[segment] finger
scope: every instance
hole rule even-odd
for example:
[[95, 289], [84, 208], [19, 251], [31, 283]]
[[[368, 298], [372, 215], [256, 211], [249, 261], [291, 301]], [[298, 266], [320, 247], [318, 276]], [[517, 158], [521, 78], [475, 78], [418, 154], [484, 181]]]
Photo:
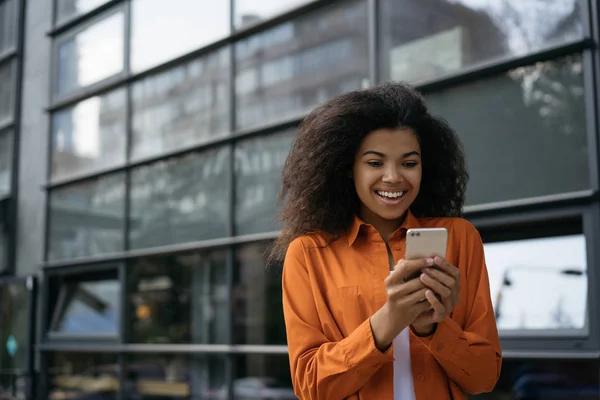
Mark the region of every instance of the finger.
[[435, 312], [437, 314], [441, 315], [445, 315], [446, 308], [445, 307], [440, 300], [439, 301], [433, 292], [434, 291], [428, 290], [424, 293], [431, 306]]
[[451, 290], [455, 286], [456, 280], [451, 276], [446, 273], [439, 270], [435, 268], [424, 268], [422, 272], [428, 276], [439, 282]]
[[447, 273], [453, 277], [458, 280], [460, 277], [460, 272], [458, 268], [451, 264], [447, 262], [444, 258], [437, 256], [434, 259], [434, 264], [441, 270]]
[[420, 278], [423, 283], [432, 290], [437, 293], [443, 297], [448, 297], [452, 295], [452, 290], [440, 282], [429, 275], [425, 273], [420, 276]]
[[389, 280], [394, 283], [399, 282], [405, 281], [405, 278], [409, 276], [413, 273], [418, 271], [425, 267], [433, 266], [433, 259], [422, 259], [406, 260], [402, 259], [404, 260], [400, 260], [394, 268], [394, 272], [390, 275]]
[[390, 283], [386, 282], [386, 288], [388, 296], [393, 299], [403, 297], [411, 294], [426, 287], [420, 279], [416, 279], [406, 282], [402, 281], [401, 283]]
[[424, 288], [416, 291], [405, 297], [410, 304], [415, 304], [421, 302], [425, 302], [426, 304], [426, 295], [425, 293], [431, 290], [426, 287]]

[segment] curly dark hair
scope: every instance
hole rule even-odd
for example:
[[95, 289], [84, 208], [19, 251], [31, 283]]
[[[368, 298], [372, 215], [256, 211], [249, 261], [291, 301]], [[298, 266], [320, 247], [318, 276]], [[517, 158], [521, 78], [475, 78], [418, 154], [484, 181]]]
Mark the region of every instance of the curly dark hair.
[[373, 131], [380, 129], [410, 128], [416, 133], [422, 152], [422, 179], [419, 193], [410, 208], [416, 217], [447, 217], [460, 216], [464, 202], [468, 174], [462, 145], [457, 135], [445, 120], [429, 114], [424, 98], [417, 90], [408, 84], [397, 82], [388, 82], [369, 89], [348, 92], [334, 98], [313, 110], [299, 126], [299, 132], [285, 163], [282, 174], [282, 184], [279, 201], [284, 203], [276, 218], [283, 223], [282, 233], [272, 248], [270, 260], [283, 260], [289, 244], [297, 237], [314, 232], [329, 234], [328, 244], [338, 239], [351, 224], [360, 204], [351, 176], [355, 155], [364, 138]]

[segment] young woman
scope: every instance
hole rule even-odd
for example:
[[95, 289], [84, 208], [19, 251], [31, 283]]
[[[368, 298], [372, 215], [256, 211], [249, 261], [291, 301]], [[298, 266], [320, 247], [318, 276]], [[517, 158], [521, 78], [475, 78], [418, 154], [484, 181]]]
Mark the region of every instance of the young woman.
[[[444, 121], [430, 115], [421, 95], [407, 84], [389, 83], [370, 89], [343, 94], [314, 110], [304, 121], [284, 167], [281, 197], [285, 204], [279, 215], [284, 224], [282, 234], [274, 246], [272, 258], [285, 260], [283, 270], [283, 303], [294, 391], [300, 399], [465, 399], [466, 393], [491, 392], [500, 374], [501, 351], [490, 295], [482, 242], [476, 228], [460, 217], [468, 177], [461, 145], [456, 134]], [[448, 249], [445, 257], [411, 260], [403, 260], [406, 230], [417, 227], [445, 227], [448, 231]], [[405, 279], [414, 271], [421, 271], [415, 279]]]

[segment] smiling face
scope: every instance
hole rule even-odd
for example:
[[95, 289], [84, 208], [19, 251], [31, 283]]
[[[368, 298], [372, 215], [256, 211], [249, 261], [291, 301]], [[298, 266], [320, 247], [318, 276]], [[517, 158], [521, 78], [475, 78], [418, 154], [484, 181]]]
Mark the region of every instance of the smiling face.
[[357, 194], [361, 203], [359, 217], [365, 222], [374, 226], [384, 236], [389, 235], [402, 224], [407, 210], [416, 198], [418, 194], [422, 176], [421, 149], [414, 131], [408, 128], [400, 129], [383, 129], [375, 130], [365, 137], [355, 156], [353, 168], [353, 178]]

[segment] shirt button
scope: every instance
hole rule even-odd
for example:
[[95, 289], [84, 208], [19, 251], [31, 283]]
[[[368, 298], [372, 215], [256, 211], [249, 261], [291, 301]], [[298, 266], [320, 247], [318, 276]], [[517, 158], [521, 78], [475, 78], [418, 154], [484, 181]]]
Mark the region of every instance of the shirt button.
[[417, 375], [417, 379], [419, 382], [423, 382], [425, 378], [424, 379], [424, 375], [420, 374]]

